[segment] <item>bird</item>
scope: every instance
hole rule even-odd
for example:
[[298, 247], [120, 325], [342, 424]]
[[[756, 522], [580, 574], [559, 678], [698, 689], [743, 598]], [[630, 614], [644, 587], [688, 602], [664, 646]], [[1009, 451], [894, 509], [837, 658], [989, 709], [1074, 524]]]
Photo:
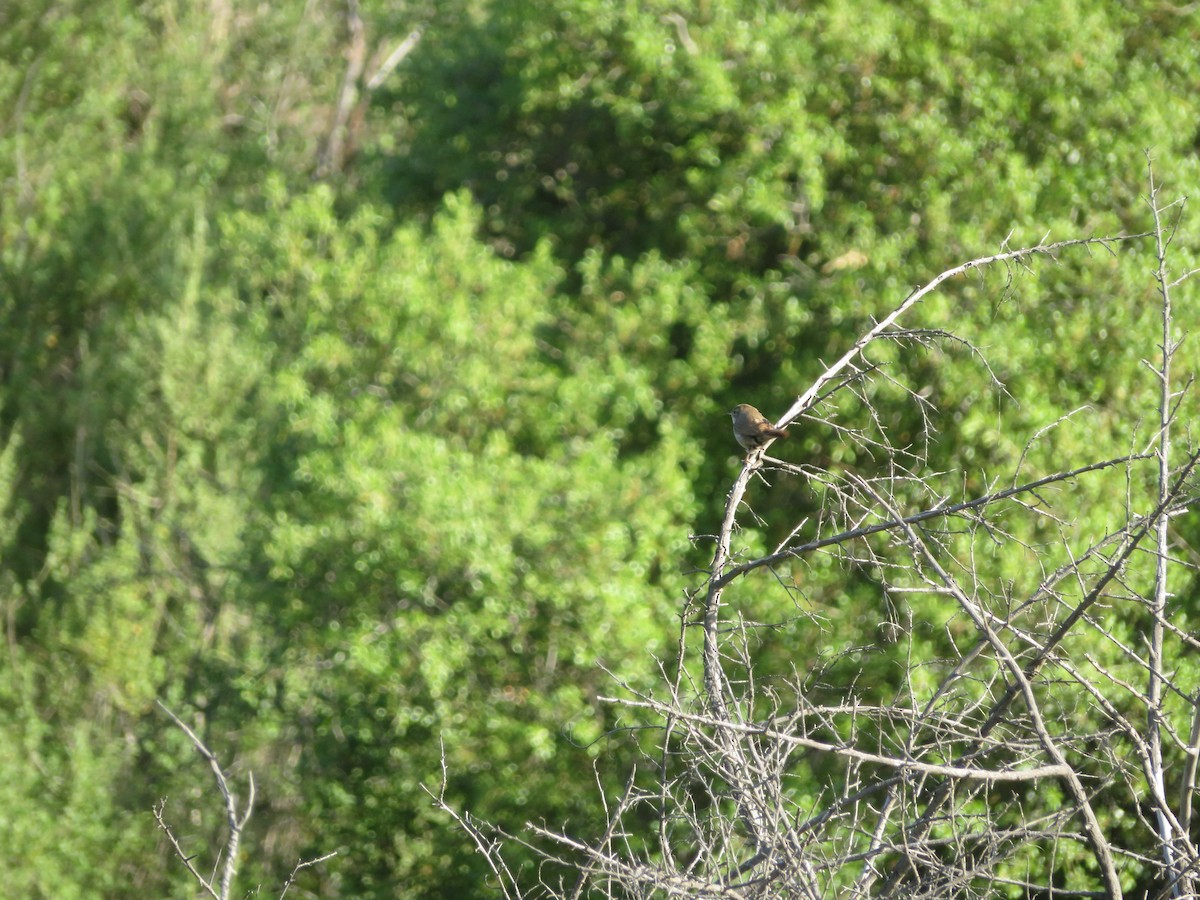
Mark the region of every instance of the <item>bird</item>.
[[732, 417], [734, 435], [739, 444], [748, 452], [761, 448], [770, 438], [787, 438], [786, 429], [776, 428], [756, 407], [743, 403], [735, 406], [728, 414]]

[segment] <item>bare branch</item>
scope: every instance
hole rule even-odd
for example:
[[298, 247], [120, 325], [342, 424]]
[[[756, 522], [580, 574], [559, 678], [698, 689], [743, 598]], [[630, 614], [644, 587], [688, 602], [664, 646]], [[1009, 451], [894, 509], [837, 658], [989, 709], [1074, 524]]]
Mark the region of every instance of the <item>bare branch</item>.
[[[660, 664], [661, 684], [651, 690], [614, 678], [619, 696], [600, 698], [637, 723], [609, 731], [608, 741], [626, 734], [649, 761], [606, 793], [597, 771], [604, 822], [589, 839], [564, 826], [526, 825], [525, 837], [514, 837], [449, 808], [441, 792], [434, 800], [483, 853], [507, 897], [521, 893], [500, 852], [514, 841], [569, 879], [542, 886], [551, 898], [596, 896], [933, 898], [990, 896], [1019, 889], [1048, 896], [1121, 897], [1127, 861], [1172, 896], [1193, 896], [1200, 858], [1191, 839], [1192, 799], [1200, 772], [1200, 695], [1188, 667], [1171, 668], [1178, 651], [1200, 649], [1188, 619], [1171, 615], [1168, 574], [1181, 565], [1200, 571], [1200, 560], [1172, 559], [1170, 521], [1196, 504], [1200, 451], [1177, 437], [1191, 378], [1174, 381], [1180, 339], [1171, 328], [1171, 292], [1183, 279], [1169, 276], [1166, 255], [1181, 225], [1182, 202], [1162, 203], [1151, 180], [1152, 232], [1038, 244], [957, 264], [906, 296], [800, 393], [778, 424], [817, 423], [850, 451], [834, 464], [797, 463], [751, 451], [730, 487], [716, 532], [692, 538], [713, 541], [710, 563], [681, 603], [676, 660]], [[1078, 406], [1035, 431], [1003, 472], [931, 472], [939, 415], [932, 393], [907, 384], [904, 365], [881, 361], [885, 341], [908, 350], [947, 341], [963, 343], [997, 389], [1005, 389], [988, 359], [966, 338], [901, 320], [948, 279], [999, 264], [1006, 272], [1005, 294], [1036, 256], [1055, 260], [1067, 248], [1103, 248], [1154, 236], [1164, 318], [1156, 352], [1144, 353], [1159, 407], [1150, 439], [1140, 419], [1120, 439], [1141, 453], [1060, 464], [1051, 475], [1026, 474], [1045, 435], [1089, 427]], [[780, 523], [748, 502], [752, 482], [756, 490], [801, 489], [813, 502]], [[1081, 533], [1074, 497], [1114, 486], [1113, 502], [1099, 536]], [[843, 568], [857, 600], [842, 610], [835, 590], [805, 574], [830, 561]], [[878, 641], [864, 631], [862, 594], [879, 594]], [[898, 397], [914, 411], [901, 431], [880, 397]], [[1077, 890], [1050, 883], [1063, 864], [1081, 875]], [[1166, 771], [1182, 759], [1180, 796], [1168, 798]], [[1152, 836], [1153, 850], [1124, 840], [1130, 828]], [[1113, 802], [1132, 812], [1114, 828]], [[737, 605], [725, 597], [738, 581]]]
[[906, 313], [947, 280], [974, 270], [1000, 263], [1019, 262], [1037, 255], [1053, 256], [1061, 250], [1073, 247], [1099, 245], [1109, 249], [1113, 243], [1135, 240], [1150, 236], [1150, 232], [1120, 237], [1077, 239], [1048, 244], [1043, 241], [1032, 247], [978, 258], [946, 270], [923, 286], [916, 289], [886, 317], [869, 330], [838, 360], [826, 370], [777, 422], [778, 427], [784, 427], [809, 408], [826, 384], [840, 376], [841, 372], [859, 356], [865, 348], [889, 330]]
[[[248, 797], [243, 811], [239, 813], [237, 801], [230, 788], [216, 756], [189, 726], [164, 704], [156, 699], [157, 704], [188, 737], [202, 757], [208, 761], [225, 804], [227, 824], [229, 833], [224, 851], [224, 864], [221, 871], [221, 879], [219, 891], [214, 892], [209, 882], [201, 878], [188, 862], [188, 868], [206, 889], [220, 900], [228, 900], [231, 896], [232, 886], [237, 867], [238, 850], [242, 832], [252, 813], [255, 796], [254, 775], [248, 775]], [[172, 835], [172, 840], [181, 859], [188, 860], [180, 851]], [[161, 815], [162, 807], [161, 803], [155, 817]]]
[[433, 800], [436, 807], [451, 817], [460, 829], [469, 836], [495, 876], [504, 898], [518, 898], [523, 896], [516, 879], [501, 855], [499, 841], [487, 837], [483, 830], [475, 825], [468, 814], [461, 814], [445, 801], [445, 792], [449, 776], [443, 743], [441, 754], [442, 781], [436, 794], [423, 784], [422, 788]]
[[215, 900], [221, 900], [220, 896], [209, 881], [193, 866], [192, 861], [195, 857], [187, 854], [183, 849], [179, 841], [165, 819], [166, 798], [162, 798], [153, 809], [154, 814], [159, 827], [166, 835], [170, 841], [177, 856], [200, 885]]
[[382, 85], [394, 70], [416, 47], [423, 35], [424, 29], [419, 27], [408, 34], [393, 50], [366, 83], [367, 91], [374, 91]]
[[279, 896], [280, 900], [285, 896], [288, 890], [294, 883], [299, 872], [303, 869], [313, 866], [337, 856], [337, 851], [333, 851], [318, 857], [310, 860], [298, 862], [289, 875], [283, 886]]

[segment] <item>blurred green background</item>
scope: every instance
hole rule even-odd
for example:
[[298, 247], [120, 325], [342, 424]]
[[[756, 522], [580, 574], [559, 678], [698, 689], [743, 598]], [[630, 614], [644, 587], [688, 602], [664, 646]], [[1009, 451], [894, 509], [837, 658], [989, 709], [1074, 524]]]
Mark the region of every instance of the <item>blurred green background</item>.
[[[515, 830], [532, 820], [589, 831], [603, 818], [596, 785], [621, 785], [637, 749], [609, 731], [632, 722], [595, 701], [614, 688], [601, 663], [638, 687], [658, 683], [657, 661], [672, 658], [684, 594], [711, 551], [688, 536], [713, 532], [739, 458], [724, 411], [744, 400], [774, 418], [869, 325], [937, 272], [1002, 245], [1148, 230], [1146, 150], [1171, 196], [1195, 189], [1200, 141], [1200, 19], [1192, 6], [1155, 2], [959, 3], [557, 0], [263, 3], [33, 0], [0, 6], [0, 661], [0, 857], [9, 897], [194, 897], [149, 811], [158, 798], [192, 852], [219, 844], [224, 816], [204, 764], [153, 704], [159, 697], [200, 731], [240, 785], [252, 770], [260, 787], [239, 884], [273, 897], [296, 860], [338, 850], [337, 858], [305, 872], [290, 895], [357, 898], [490, 896], [484, 863], [418, 787], [438, 784], [445, 745], [448, 802]], [[1151, 435], [1156, 386], [1139, 359], [1153, 355], [1158, 314], [1149, 245], [1138, 245], [950, 283], [906, 324], [961, 333], [985, 353], [1007, 394], [965, 348], [896, 349], [890, 376], [926, 394], [939, 411], [928, 466], [964, 495], [1009, 477], [1029, 437], [1070, 409], [1090, 408], [1037, 443], [1022, 470], [1035, 475], [1125, 452]], [[772, 652], [801, 670], [878, 639], [879, 589], [868, 574], [816, 563], [803, 573], [805, 597], [832, 627], [776, 635]], [[1075, 486], [1069, 500], [1081, 533], [1099, 535], [1122, 510], [1124, 475]], [[766, 526], [742, 535], [745, 550], [762, 549], [820, 500], [796, 487], [754, 497]], [[873, 461], [815, 425], [797, 428], [780, 455], [813, 465], [870, 468]], [[918, 441], [921, 417], [904, 393], [882, 382], [872, 395], [895, 444]], [[1174, 249], [1180, 271], [1194, 264], [1197, 229], [1187, 221]], [[774, 598], [734, 591], [759, 619], [779, 618]], [[879, 691], [899, 674], [883, 647], [870, 665]], [[988, 563], [1016, 580], [1029, 564], [1017, 555]], [[1197, 614], [1195, 594], [1179, 586], [1181, 628]], [[1195, 329], [1195, 304], [1179, 299], [1179, 330]], [[386, 70], [387, 56], [415, 31], [407, 56]], [[931, 608], [929, 646], [947, 639]], [[1195, 372], [1194, 342], [1178, 365]]]

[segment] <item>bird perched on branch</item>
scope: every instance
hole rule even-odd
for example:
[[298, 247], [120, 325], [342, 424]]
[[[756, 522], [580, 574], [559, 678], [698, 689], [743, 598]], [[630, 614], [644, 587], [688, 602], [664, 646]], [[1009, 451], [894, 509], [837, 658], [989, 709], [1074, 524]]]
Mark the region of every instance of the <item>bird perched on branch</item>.
[[734, 435], [739, 444], [747, 451], [752, 451], [761, 447], [771, 438], [787, 438], [787, 430], [777, 428], [753, 406], [744, 403], [736, 405], [729, 413], [732, 418]]

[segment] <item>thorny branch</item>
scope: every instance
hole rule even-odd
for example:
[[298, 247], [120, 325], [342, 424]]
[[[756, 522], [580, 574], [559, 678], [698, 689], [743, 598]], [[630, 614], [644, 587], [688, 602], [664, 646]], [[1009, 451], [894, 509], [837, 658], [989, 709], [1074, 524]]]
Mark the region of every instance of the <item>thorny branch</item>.
[[[766, 446], [749, 454], [727, 495], [704, 585], [688, 594], [681, 616], [677, 661], [654, 693], [616, 679], [622, 696], [602, 700], [663, 725], [648, 761], [605, 806], [607, 826], [591, 840], [562, 828], [528, 825], [529, 838], [514, 838], [451, 809], [443, 790], [431, 795], [482, 852], [507, 897], [524, 896], [522, 874], [506, 867], [503, 850], [516, 843], [565, 876], [555, 883], [542, 868], [536, 893], [548, 896], [810, 897], [984, 897], [1015, 887], [1033, 896], [1120, 898], [1133, 877], [1146, 893], [1192, 897], [1200, 861], [1190, 831], [1200, 749], [1200, 689], [1168, 664], [1173, 646], [1195, 651], [1200, 643], [1171, 609], [1172, 520], [1195, 506], [1200, 450], [1180, 444], [1173, 429], [1192, 379], [1176, 384], [1172, 292], [1192, 273], [1174, 277], [1167, 264], [1183, 204], [1162, 204], [1151, 172], [1152, 232], [1048, 243], [986, 256], [952, 267], [910, 293], [819, 375], [777, 422], [819, 422], [876, 468], [872, 471], [825, 469], [769, 458]], [[1131, 426], [1126, 445], [1145, 449], [1106, 459], [1075, 461], [1048, 475], [1025, 476], [1038, 441], [1079, 425], [1082, 408], [1066, 411], [1030, 436], [1012, 471], [988, 473], [985, 490], [969, 493], [928, 468], [916, 441], [895, 447], [872, 386], [903, 389], [924, 423], [926, 447], [936, 429], [934, 404], [876, 359], [877, 345], [963, 341], [1003, 391], [983, 354], [956, 334], [900, 323], [936, 289], [959, 275], [993, 266], [1027, 270], [1033, 259], [1149, 238], [1155, 242], [1162, 329], [1153, 365], [1158, 407], [1152, 441]], [[830, 556], [861, 582], [877, 585], [891, 616], [903, 608], [909, 626], [879, 626], [900, 654], [871, 645], [837, 647], [836, 609], [808, 608], [801, 573], [821, 556]], [[742, 528], [768, 525], [746, 503], [754, 480], [772, 490], [774, 481], [797, 480], [817, 499], [817, 507], [783, 526], [771, 552], [752, 555], [734, 545]], [[1085, 539], [1075, 526], [1067, 488], [1123, 479], [1106, 533]], [[770, 624], [753, 623], [746, 608], [774, 589], [793, 603], [794, 618]], [[870, 659], [902, 666], [899, 688], [870, 683]], [[1185, 760], [1177, 803], [1168, 795], [1167, 756]], [[1029, 561], [1018, 577], [995, 566], [1003, 554]], [[1157, 840], [1157, 858], [1126, 838], [1139, 830]], [[1060, 882], [1060, 857], [1076, 875], [1071, 887]], [[805, 643], [834, 644], [834, 650], [805, 652]], [[798, 786], [825, 784], [817, 797]]]
[[[225, 860], [220, 867], [220, 881], [216, 884], [216, 877], [205, 878], [193, 864], [196, 855], [187, 853], [165, 817], [166, 799], [160, 800], [153, 810], [158, 825], [168, 838], [177, 856], [205, 892], [216, 900], [230, 900], [238, 863], [238, 855], [243, 832], [253, 810], [255, 795], [255, 785], [252, 772], [248, 777], [248, 794], [243, 808], [239, 811], [239, 805], [216, 755], [192, 729], [161, 701], [156, 701], [160, 708], [189, 739], [200, 754], [209, 764], [224, 803], [228, 833], [226, 844], [217, 858]], [[298, 862], [283, 885], [280, 898], [286, 894], [300, 871], [336, 856], [335, 851], [311, 860]]]
[[[1190, 825], [1191, 797], [1194, 789], [1195, 756], [1188, 761], [1188, 779], [1184, 783], [1179, 822], [1166, 800], [1161, 728], [1164, 723], [1163, 689], [1170, 681], [1163, 664], [1170, 556], [1168, 520], [1163, 516], [1156, 524], [1156, 563], [1153, 594], [1149, 601], [1152, 622], [1148, 656], [1149, 669], [1146, 696], [1147, 740], [1149, 751], [1147, 778], [1156, 803], [1155, 812], [1165, 869], [1170, 878], [1172, 897], [1194, 896], [1197, 854], [1184, 821]], [[1175, 340], [1171, 291], [1182, 279], [1172, 282], [1168, 272], [1167, 251], [1175, 236], [1184, 200], [1161, 206], [1152, 164], [1148, 158], [1149, 204], [1154, 222], [1155, 252], [1157, 263], [1154, 277], [1160, 293], [1161, 329], [1159, 363], [1155, 373], [1159, 383], [1158, 434], [1154, 449], [1158, 464], [1157, 488], [1161, 504], [1172, 490], [1171, 451], [1171, 432], [1178, 395], [1172, 379], [1173, 362], [1180, 343]], [[1200, 710], [1193, 713], [1193, 747], [1200, 732]], [[1164, 214], [1174, 211], [1177, 215], [1169, 224], [1164, 221]]]
[[255, 795], [255, 787], [252, 773], [248, 779], [248, 796], [243, 810], [239, 812], [237, 799], [230, 788], [218, 759], [197, 734], [161, 701], [157, 701], [158, 705], [187, 736], [204, 759], [209, 763], [225, 805], [227, 825], [229, 833], [224, 851], [224, 860], [219, 887], [215, 890], [212, 884], [198, 875], [172, 833], [167, 828], [161, 814], [166, 802], [161, 802], [156, 816], [160, 824], [167, 832], [177, 853], [200, 883], [203, 888], [219, 900], [228, 900], [236, 872], [238, 853], [242, 832], [252, 813]]

